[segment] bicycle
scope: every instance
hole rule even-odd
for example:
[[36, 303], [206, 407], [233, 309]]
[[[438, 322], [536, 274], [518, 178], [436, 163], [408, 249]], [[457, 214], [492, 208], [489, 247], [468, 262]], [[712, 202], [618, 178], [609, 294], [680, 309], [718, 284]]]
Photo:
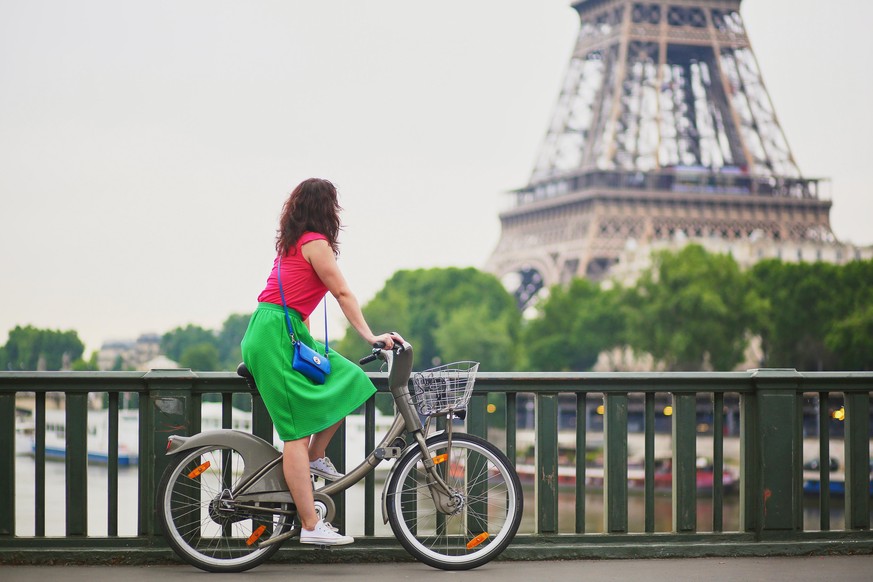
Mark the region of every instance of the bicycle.
[[[382, 493], [382, 514], [402, 546], [415, 558], [432, 567], [447, 570], [470, 570], [493, 560], [510, 544], [518, 529], [524, 508], [520, 480], [507, 456], [487, 440], [452, 430], [452, 418], [464, 416], [479, 364], [471, 361], [449, 364], [414, 374], [412, 394], [409, 389], [413, 349], [407, 342], [387, 351], [377, 344], [371, 354], [359, 360], [362, 365], [380, 358], [388, 365], [389, 387], [397, 409], [391, 428], [361, 464], [341, 478], [313, 491], [319, 517], [329, 522], [336, 515], [333, 498], [360, 481], [382, 461], [394, 459]], [[167, 455], [175, 456], [158, 486], [158, 518], [168, 543], [181, 558], [193, 566], [211, 572], [242, 572], [267, 561], [285, 541], [300, 535], [294, 504], [282, 473], [282, 454], [267, 441], [245, 432], [224, 429], [204, 432], [188, 437], [172, 435], [168, 440]], [[447, 418], [446, 429], [428, 436], [433, 418]], [[238, 369], [252, 391], [258, 389], [243, 363]]]

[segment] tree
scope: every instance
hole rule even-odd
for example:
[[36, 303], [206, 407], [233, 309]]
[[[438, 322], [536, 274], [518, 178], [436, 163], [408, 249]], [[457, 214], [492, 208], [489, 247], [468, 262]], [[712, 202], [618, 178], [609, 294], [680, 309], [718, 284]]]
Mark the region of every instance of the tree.
[[689, 244], [677, 253], [664, 251], [653, 254], [653, 266], [641, 276], [632, 292], [628, 323], [628, 338], [631, 346], [637, 350], [650, 353], [670, 370], [730, 370], [742, 361], [753, 329], [757, 327], [764, 304], [752, 289], [748, 280], [730, 255], [711, 254], [699, 245]]
[[829, 332], [825, 337], [825, 344], [832, 353], [836, 354], [839, 362], [838, 369], [847, 370], [873, 370], [873, 303], [853, 311], [850, 315], [834, 324]]
[[222, 369], [235, 370], [241, 360], [240, 344], [248, 325], [250, 314], [231, 314], [224, 322], [220, 331], [216, 332], [191, 324], [184, 327], [178, 327], [162, 336], [161, 351], [168, 357], [178, 362], [183, 366], [205, 371]]
[[220, 364], [224, 369], [235, 370], [239, 363], [242, 361], [241, 356], [240, 343], [246, 331], [251, 315], [249, 314], [231, 314], [224, 322], [221, 330], [217, 336], [217, 340], [218, 356]]
[[506, 332], [514, 326], [514, 315], [508, 311], [493, 317], [484, 305], [467, 305], [459, 308], [448, 314], [446, 319], [433, 333], [436, 349], [444, 363], [465, 360], [481, 361], [483, 366], [490, 370], [509, 370], [513, 368], [517, 349], [515, 339]]
[[[428, 367], [457, 359], [481, 361], [483, 370], [513, 369], [520, 328], [520, 315], [511, 296], [494, 276], [471, 268], [436, 268], [398, 271], [363, 309], [366, 319], [375, 332], [396, 330], [415, 346], [418, 367]], [[350, 327], [336, 348], [351, 357], [368, 352], [369, 348]]]
[[73, 371], [99, 371], [98, 358], [98, 354], [95, 350], [91, 355], [90, 359], [87, 361], [81, 358], [73, 362], [72, 367]]
[[17, 326], [9, 332], [7, 343], [0, 352], [0, 366], [4, 369], [12, 370], [53, 371], [71, 368], [74, 362], [80, 359], [84, 351], [84, 344], [79, 338], [77, 332], [72, 330], [66, 331], [39, 329], [29, 325], [25, 327]]
[[836, 357], [825, 343], [825, 338], [835, 322], [848, 315], [850, 301], [839, 299], [847, 290], [841, 289], [839, 273], [842, 267], [825, 263], [786, 263], [776, 260], [758, 262], [751, 270], [751, 279], [758, 295], [766, 300], [765, 316], [760, 327], [763, 347], [765, 352], [765, 364], [769, 367], [789, 367], [801, 370], [817, 370], [834, 369]]
[[123, 356], [119, 354], [115, 359], [112, 366], [111, 371], [125, 371], [131, 369], [130, 367], [126, 365]]
[[217, 370], [219, 366], [219, 351], [214, 342], [204, 342], [187, 346], [179, 357], [179, 365], [193, 370], [208, 371]]
[[842, 266], [839, 270], [836, 287], [839, 291], [837, 314], [837, 319], [831, 327], [825, 338], [825, 345], [835, 356], [837, 361], [835, 369], [848, 370], [873, 370], [873, 259], [864, 261], [852, 261]]
[[189, 324], [185, 328], [179, 327], [171, 331], [164, 334], [161, 341], [161, 350], [167, 357], [178, 362], [182, 363], [182, 355], [188, 348], [202, 344], [212, 344], [218, 352], [216, 334], [197, 325]]
[[585, 279], [574, 279], [568, 287], [556, 286], [551, 289], [548, 297], [538, 307], [538, 316], [527, 324], [523, 334], [526, 360], [525, 368], [531, 370], [564, 371], [583, 371], [591, 369], [601, 352], [623, 344], [625, 333], [625, 311], [622, 305], [622, 292], [616, 289], [603, 291], [598, 284]]

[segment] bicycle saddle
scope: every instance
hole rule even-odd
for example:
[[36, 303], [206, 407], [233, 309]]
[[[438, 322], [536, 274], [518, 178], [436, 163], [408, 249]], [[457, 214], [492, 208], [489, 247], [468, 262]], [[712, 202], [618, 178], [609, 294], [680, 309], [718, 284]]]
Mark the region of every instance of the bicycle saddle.
[[240, 363], [236, 369], [237, 374], [245, 379], [247, 385], [252, 392], [257, 392], [257, 389], [254, 377], [248, 369], [245, 363]]

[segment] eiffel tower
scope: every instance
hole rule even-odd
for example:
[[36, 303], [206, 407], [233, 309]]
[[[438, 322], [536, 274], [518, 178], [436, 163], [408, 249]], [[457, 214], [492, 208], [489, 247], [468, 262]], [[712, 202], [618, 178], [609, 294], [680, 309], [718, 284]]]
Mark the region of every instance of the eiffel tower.
[[776, 246], [789, 243], [836, 244], [829, 220], [830, 202], [821, 195], [820, 179], [803, 178], [776, 117], [740, 14], [741, 0], [581, 0], [572, 4], [582, 22], [553, 116], [528, 185], [511, 193], [514, 205], [500, 215], [502, 236], [486, 267], [513, 287], [520, 307], [525, 307], [540, 289], [576, 277], [603, 278], [629, 245], [645, 245], [674, 238], [731, 241], [765, 240]]

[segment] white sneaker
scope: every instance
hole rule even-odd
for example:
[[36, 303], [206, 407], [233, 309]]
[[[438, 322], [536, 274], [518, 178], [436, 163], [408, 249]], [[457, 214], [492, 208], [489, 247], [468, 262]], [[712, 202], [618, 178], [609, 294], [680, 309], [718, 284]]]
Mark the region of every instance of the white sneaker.
[[328, 546], [352, 544], [355, 541], [353, 537], [340, 534], [327, 526], [323, 520], [319, 520], [313, 530], [301, 529], [300, 539], [300, 543]]
[[341, 473], [339, 473], [328, 457], [325, 456], [310, 462], [310, 470], [313, 475], [317, 475], [327, 480], [335, 481], [345, 476]]

